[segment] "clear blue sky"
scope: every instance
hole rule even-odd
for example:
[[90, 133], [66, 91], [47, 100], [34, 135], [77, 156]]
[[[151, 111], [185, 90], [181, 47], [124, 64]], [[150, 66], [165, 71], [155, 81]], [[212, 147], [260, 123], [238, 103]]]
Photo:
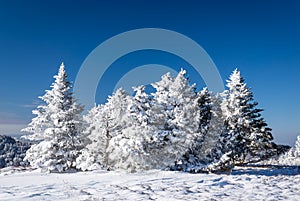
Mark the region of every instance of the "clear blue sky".
[[[31, 111], [36, 105], [39, 95], [43, 95], [53, 81], [52, 76], [56, 73], [60, 63], [64, 61], [71, 80], [75, 80], [76, 75], [82, 63], [88, 54], [103, 41], [115, 35], [132, 29], [153, 27], [174, 30], [191, 38], [197, 42], [210, 54], [225, 81], [236, 66], [240, 69], [248, 84], [253, 89], [255, 100], [259, 102], [259, 107], [265, 109], [263, 114], [272, 129], [276, 142], [281, 143], [293, 144], [300, 131], [300, 89], [300, 1], [261, 1], [257, 0], [245, 1], [170, 1], [140, 1], [102, 1], [34, 1], [27, 1], [0, 1], [0, 127], [1, 133], [6, 125], [27, 124], [32, 117]], [[169, 55], [162, 55], [158, 52], [150, 52], [146, 51], [129, 55], [119, 60], [115, 65], [126, 66], [142, 64], [143, 60], [148, 60], [162, 58], [175, 68], [183, 67], [187, 64]], [[118, 74], [118, 68], [114, 67], [111, 75]], [[106, 79], [107, 85], [112, 87], [111, 79]], [[191, 81], [201, 83], [197, 80]]]

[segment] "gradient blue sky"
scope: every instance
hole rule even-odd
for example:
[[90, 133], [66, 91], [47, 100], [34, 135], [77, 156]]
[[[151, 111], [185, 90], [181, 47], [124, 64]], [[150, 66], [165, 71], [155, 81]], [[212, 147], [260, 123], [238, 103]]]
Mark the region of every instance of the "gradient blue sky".
[[[256, 0], [246, 1], [173, 1], [169, 0], [161, 1], [156, 0], [148, 1], [139, 0], [119, 1], [35, 1], [0, 1], [0, 128], [0, 132], [13, 132], [9, 128], [17, 128], [29, 122], [32, 117], [31, 110], [36, 107], [39, 95], [43, 95], [53, 81], [52, 76], [56, 73], [61, 62], [64, 61], [71, 80], [75, 80], [76, 75], [82, 63], [89, 53], [102, 42], [115, 35], [132, 29], [153, 27], [174, 30], [191, 38], [200, 44], [208, 53], [215, 63], [225, 81], [236, 66], [240, 69], [248, 84], [253, 90], [255, 98], [259, 103], [260, 107], [265, 109], [263, 114], [273, 131], [275, 142], [292, 145], [300, 131], [300, 89], [300, 1], [260, 1]], [[186, 62], [180, 60], [167, 54], [151, 51], [141, 51], [121, 58], [115, 63], [110, 76], [119, 73], [121, 66], [128, 69], [132, 66], [154, 61], [163, 63], [176, 69], [187, 66]], [[105, 79], [104, 83], [111, 87], [113, 79]], [[202, 88], [200, 80], [190, 80], [198, 83], [198, 89]]]

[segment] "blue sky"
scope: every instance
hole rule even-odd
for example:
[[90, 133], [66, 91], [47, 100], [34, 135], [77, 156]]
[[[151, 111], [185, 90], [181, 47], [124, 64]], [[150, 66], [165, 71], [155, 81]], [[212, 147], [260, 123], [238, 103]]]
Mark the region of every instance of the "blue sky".
[[[75, 80], [78, 71], [82, 63], [89, 53], [102, 42], [117, 34], [134, 29], [151, 27], [169, 29], [184, 34], [199, 43], [209, 54], [218, 68], [224, 81], [226, 80], [234, 68], [239, 67], [249, 86], [253, 89], [255, 100], [259, 102], [259, 107], [265, 109], [263, 115], [273, 130], [275, 142], [292, 145], [300, 131], [300, 95], [299, 91], [300, 81], [300, 3], [296, 1], [260, 1], [256, 0], [246, 1], [170, 1], [139, 1], [135, 0], [121, 1], [34, 1], [0, 1], [0, 132], [8, 132], [7, 128], [28, 123], [32, 117], [31, 111], [37, 105], [39, 96], [44, 94], [44, 90], [49, 88], [61, 62], [64, 61], [71, 80]], [[120, 66], [128, 69], [132, 66], [153, 60], [167, 64], [175, 69], [187, 66], [187, 63], [165, 53], [144, 51], [131, 54], [121, 58], [115, 62], [108, 79], [104, 80], [108, 87], [112, 87], [113, 76], [119, 73]], [[198, 89], [202, 88], [203, 81], [190, 79], [198, 84]], [[103, 98], [98, 95], [100, 103]]]

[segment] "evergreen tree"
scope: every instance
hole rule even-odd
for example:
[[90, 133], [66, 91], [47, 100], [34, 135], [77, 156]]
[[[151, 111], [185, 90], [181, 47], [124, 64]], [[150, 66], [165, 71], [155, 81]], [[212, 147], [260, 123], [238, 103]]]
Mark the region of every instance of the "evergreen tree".
[[125, 169], [129, 171], [134, 171], [150, 169], [155, 168], [154, 164], [156, 165], [160, 163], [155, 159], [157, 158], [151, 154], [152, 149], [147, 149], [147, 146], [153, 133], [155, 132], [155, 127], [152, 127], [149, 122], [151, 118], [149, 112], [151, 108], [151, 101], [149, 96], [145, 92], [145, 86], [134, 87], [135, 95], [129, 98], [125, 117], [126, 124], [127, 126], [123, 128], [119, 135], [112, 138], [108, 149], [109, 155], [109, 159], [113, 168], [118, 169]]
[[[77, 168], [84, 170], [88, 170], [98, 168], [110, 169], [115, 167], [118, 160], [118, 156], [109, 158], [113, 151], [117, 148], [115, 144], [115, 140], [118, 136], [122, 136], [122, 132], [125, 127], [130, 126], [131, 122], [127, 120], [127, 108], [129, 103], [130, 97], [123, 89], [119, 89], [111, 96], [109, 96], [108, 101], [105, 105], [100, 105], [91, 109], [88, 114], [84, 118], [87, 124], [86, 128], [84, 132], [87, 136], [90, 142], [82, 152], [82, 154], [78, 157], [77, 162]], [[110, 146], [109, 145], [110, 143], [114, 143]]]
[[294, 156], [298, 158], [300, 158], [300, 134], [297, 138], [297, 140], [295, 144], [294, 152]]
[[200, 93], [204, 97], [206, 101], [203, 101], [204, 105], [208, 105], [204, 108], [206, 112], [202, 116], [202, 122], [203, 128], [202, 133], [204, 129], [204, 138], [198, 151], [199, 155], [198, 156], [202, 164], [207, 164], [214, 161], [214, 160], [219, 158], [222, 154], [222, 149], [220, 143], [221, 136], [224, 131], [224, 123], [223, 116], [221, 108], [221, 98], [219, 94], [213, 95], [204, 88]]
[[149, 118], [150, 118], [148, 113], [152, 106], [150, 97], [145, 91], [145, 86], [143, 85], [137, 87], [133, 87], [135, 94], [130, 103], [128, 107], [130, 115], [134, 120], [135, 123], [141, 124], [145, 123], [148, 124], [149, 122]]
[[297, 138], [297, 139], [294, 146], [287, 152], [280, 156], [278, 160], [279, 164], [284, 165], [291, 165], [300, 166], [300, 134]]
[[75, 167], [75, 161], [79, 153], [79, 150], [82, 149], [81, 134], [81, 126], [82, 122], [80, 114], [84, 108], [77, 103], [71, 91], [72, 86], [67, 79], [67, 75], [63, 63], [59, 69], [58, 75], [54, 76], [55, 81], [51, 86], [52, 90], [46, 90], [46, 94], [40, 98], [47, 104], [39, 107], [34, 114], [38, 114], [29, 125], [29, 127], [23, 130], [32, 134], [27, 138], [38, 141], [40, 142], [34, 145], [27, 151], [25, 159], [29, 161], [32, 166], [48, 171], [58, 171], [60, 172]]
[[210, 121], [212, 117], [212, 110], [213, 98], [211, 92], [210, 93], [206, 87], [205, 87], [198, 93], [198, 97], [199, 97], [198, 101], [200, 113], [200, 132], [205, 136], [209, 128]]
[[89, 110], [88, 114], [83, 116], [83, 120], [85, 125], [84, 128], [83, 133], [86, 137], [85, 145], [80, 154], [76, 160], [76, 167], [84, 171], [86, 170], [90, 170], [104, 168], [104, 160], [103, 156], [105, 155], [105, 147], [107, 140], [106, 135], [105, 137], [106, 126], [104, 125], [106, 121], [104, 121], [105, 115], [103, 115], [104, 105], [98, 105]]
[[164, 159], [166, 166], [172, 166], [177, 160], [179, 164], [185, 162], [182, 158], [184, 154], [188, 151], [190, 147], [194, 146], [195, 141], [200, 137], [199, 128], [199, 110], [197, 94], [195, 92], [195, 85], [189, 85], [189, 81], [186, 77], [186, 70], [181, 70], [175, 79], [168, 74], [162, 76], [162, 80], [151, 85], [157, 90], [153, 95], [155, 108], [152, 109], [156, 114], [156, 116], [160, 123], [157, 127], [159, 131], [154, 138], [156, 141], [155, 145], [159, 146], [160, 154], [166, 158]]
[[[273, 140], [273, 137], [271, 133], [271, 127], [270, 129], [264, 119], [263, 117], [262, 119], [260, 112], [264, 110], [260, 109], [256, 109], [256, 108], [251, 111], [251, 124], [250, 122], [251, 130], [250, 138], [251, 142], [249, 146], [248, 145], [249, 153], [248, 160], [255, 160], [253, 159], [260, 160], [265, 159], [273, 155], [274, 151], [273, 145], [271, 141]], [[257, 105], [257, 103], [254, 104]]]
[[253, 101], [253, 95], [250, 89], [246, 85], [243, 78], [240, 73], [236, 68], [231, 75], [229, 81], [227, 81], [227, 85], [228, 89], [223, 94], [224, 98], [222, 104], [222, 109], [225, 120], [226, 128], [227, 130], [224, 134], [223, 139], [223, 153], [227, 153], [230, 152], [230, 157], [233, 163], [237, 163], [244, 162], [247, 155], [255, 154], [255, 153], [264, 151], [269, 147], [270, 141], [273, 139], [269, 129], [260, 114], [262, 110], [256, 109], [257, 103]]
[[184, 155], [182, 159], [179, 162], [176, 168], [176, 169], [180, 170], [185, 169], [189, 166], [192, 166], [199, 165], [199, 163], [203, 162], [203, 158], [207, 156], [205, 155], [204, 157], [204, 148], [205, 144], [204, 140], [206, 137], [209, 127], [209, 123], [211, 119], [212, 96], [211, 95], [207, 88], [202, 89], [197, 95], [198, 106], [197, 110], [192, 112], [198, 112], [199, 114], [198, 113], [199, 121], [198, 119], [199, 124], [194, 128], [199, 128], [194, 132], [198, 133], [198, 136], [195, 136], [194, 141], [190, 144], [192, 145]]
[[290, 159], [292, 158], [296, 159], [294, 158], [298, 158], [299, 161], [300, 159], [300, 135], [299, 135], [296, 140], [295, 144], [287, 153], [286, 157]]

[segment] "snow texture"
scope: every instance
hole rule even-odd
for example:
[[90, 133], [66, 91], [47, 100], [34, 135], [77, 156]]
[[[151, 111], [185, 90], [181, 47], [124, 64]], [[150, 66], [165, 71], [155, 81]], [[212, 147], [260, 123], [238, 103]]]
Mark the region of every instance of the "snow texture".
[[179, 200], [243, 200], [247, 201], [252, 200], [284, 200], [295, 201], [300, 200], [300, 174], [299, 169], [284, 168], [279, 169], [257, 168], [239, 168], [233, 170], [232, 175], [204, 174], [192, 174], [179, 172], [161, 171], [155, 170], [131, 174], [113, 171], [114, 172], [99, 171], [62, 174], [53, 173], [49, 174], [36, 171], [26, 171], [20, 172], [10, 169], [3, 169], [0, 173], [0, 200], [4, 201], [25, 200], [170, 200], [174, 201]]

